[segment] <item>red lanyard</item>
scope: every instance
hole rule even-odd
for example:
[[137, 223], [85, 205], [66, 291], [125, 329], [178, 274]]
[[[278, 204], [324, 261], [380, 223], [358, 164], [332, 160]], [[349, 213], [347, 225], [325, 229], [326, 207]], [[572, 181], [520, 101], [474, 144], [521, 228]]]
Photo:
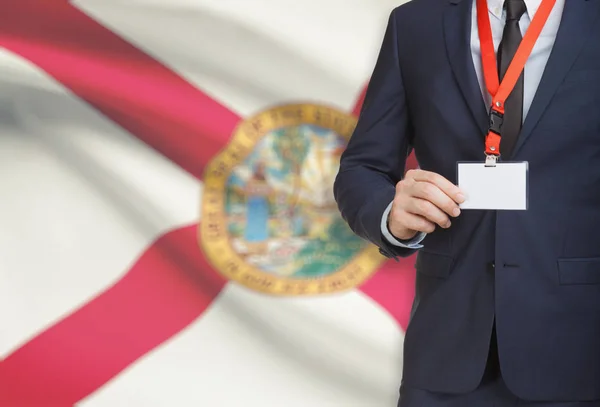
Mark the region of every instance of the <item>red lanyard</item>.
[[501, 137], [500, 133], [504, 112], [504, 104], [517, 82], [537, 40], [557, 0], [543, 0], [523, 38], [513, 58], [501, 83], [499, 81], [496, 57], [487, 5], [487, 0], [477, 0], [477, 17], [483, 69], [486, 87], [492, 98], [492, 105], [490, 111], [490, 121], [485, 143], [486, 147], [485, 153], [489, 156], [500, 156], [500, 143]]

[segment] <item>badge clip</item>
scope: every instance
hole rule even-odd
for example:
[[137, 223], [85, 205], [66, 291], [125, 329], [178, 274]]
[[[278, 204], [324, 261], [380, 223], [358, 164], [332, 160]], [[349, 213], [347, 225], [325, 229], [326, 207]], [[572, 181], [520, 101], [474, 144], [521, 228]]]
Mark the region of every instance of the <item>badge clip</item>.
[[497, 161], [498, 156], [494, 155], [488, 154], [487, 153], [485, 163], [485, 167], [496, 167]]

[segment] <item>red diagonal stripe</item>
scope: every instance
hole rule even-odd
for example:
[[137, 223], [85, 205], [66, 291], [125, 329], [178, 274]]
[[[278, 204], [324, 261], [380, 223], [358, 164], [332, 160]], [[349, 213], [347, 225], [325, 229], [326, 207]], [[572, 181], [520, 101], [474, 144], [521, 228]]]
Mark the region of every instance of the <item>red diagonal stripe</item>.
[[[146, 251], [125, 277], [104, 293], [18, 349], [0, 364], [0, 405], [9, 407], [44, 406], [66, 407], [88, 395], [140, 357], [180, 331], [201, 314], [219, 292], [225, 283], [206, 261], [197, 246], [193, 226], [166, 234]], [[103, 112], [111, 119], [199, 178], [205, 164], [226, 142], [238, 120], [237, 116], [213, 101], [163, 66], [78, 11], [63, 3], [21, 0], [4, 6], [0, 18], [0, 44], [35, 63], [84, 100]]]
[[367, 87], [366, 85], [360, 93], [356, 101], [352, 110], [353, 115], [358, 117], [360, 114], [361, 109], [364, 102], [365, 97], [366, 95]]
[[238, 121], [239, 117], [204, 94], [162, 64], [133, 46], [67, 3], [41, 0], [14, 0], [2, 5], [0, 15], [0, 45], [29, 60], [122, 127], [175, 162], [194, 176], [200, 178], [205, 164], [222, 148]]
[[136, 262], [126, 276], [115, 285], [20, 348], [3, 361], [0, 370], [0, 406], [7, 407], [44, 406], [68, 407], [72, 405], [97, 389], [133, 362], [192, 322], [209, 306], [225, 284], [225, 280], [214, 272], [197, 246], [196, 235], [196, 226], [189, 226], [166, 234], [157, 240]]
[[415, 276], [414, 265], [414, 256], [407, 258], [403, 258], [398, 262], [391, 260], [385, 262], [371, 278], [361, 285], [360, 290], [374, 300], [392, 316], [405, 331], [407, 329], [414, 293]]

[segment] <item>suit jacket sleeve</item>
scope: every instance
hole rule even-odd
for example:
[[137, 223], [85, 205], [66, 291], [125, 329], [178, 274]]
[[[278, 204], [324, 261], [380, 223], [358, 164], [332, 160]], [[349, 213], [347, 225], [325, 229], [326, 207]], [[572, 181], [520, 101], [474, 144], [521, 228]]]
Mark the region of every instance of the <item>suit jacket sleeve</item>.
[[394, 198], [396, 184], [403, 176], [407, 157], [410, 151], [410, 126], [405, 93], [399, 62], [395, 10], [390, 16], [384, 38], [368, 88], [356, 128], [341, 159], [340, 168], [334, 184], [334, 194], [342, 216], [357, 235], [368, 240], [380, 248], [380, 252], [388, 257], [408, 256], [416, 250], [392, 245], [384, 237], [381, 230], [381, 219], [387, 207]]

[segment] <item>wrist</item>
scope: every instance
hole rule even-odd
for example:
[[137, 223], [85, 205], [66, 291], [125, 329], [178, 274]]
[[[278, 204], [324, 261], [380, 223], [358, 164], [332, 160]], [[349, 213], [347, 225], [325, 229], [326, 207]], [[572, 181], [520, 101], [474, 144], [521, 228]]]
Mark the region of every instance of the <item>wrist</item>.
[[405, 228], [399, 228], [402, 230], [393, 230], [390, 228], [390, 224], [391, 210], [387, 218], [386, 224], [388, 230], [393, 237], [400, 241], [408, 241], [416, 237], [418, 233], [418, 231], [413, 230]]

